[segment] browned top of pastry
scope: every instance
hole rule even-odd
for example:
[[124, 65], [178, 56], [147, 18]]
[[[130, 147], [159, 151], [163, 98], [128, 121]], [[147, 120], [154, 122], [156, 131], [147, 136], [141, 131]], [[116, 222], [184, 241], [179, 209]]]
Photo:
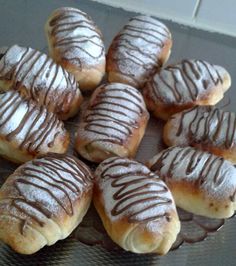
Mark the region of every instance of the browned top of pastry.
[[109, 49], [107, 61], [108, 71], [112, 71], [113, 65], [115, 63], [119, 73], [123, 74], [125, 76], [129, 76], [129, 78], [133, 79], [135, 83], [140, 84], [144, 82], [147, 78], [156, 68], [163, 63], [159, 61], [159, 56], [166, 42], [171, 39], [171, 35], [167, 27], [163, 24], [157, 20], [148, 16], [141, 15], [141, 16], [132, 17], [129, 21], [115, 38], [112, 43]]
[[235, 113], [221, 110], [220, 109], [207, 106], [199, 106], [187, 110], [177, 114], [172, 117], [170, 122], [177, 127], [176, 132], [169, 132], [171, 138], [175, 139], [175, 142], [182, 145], [187, 143], [191, 144], [200, 143], [224, 148], [225, 149], [230, 149], [235, 145], [236, 141], [236, 118]]
[[77, 84], [75, 78], [45, 54], [31, 48], [22, 47], [14, 44], [5, 51], [0, 60], [0, 79], [4, 81], [13, 81], [12, 88], [16, 90], [23, 85], [26, 89], [26, 95], [40, 104], [48, 107], [52, 111], [59, 114], [69, 112], [71, 104], [78, 90]]
[[101, 85], [95, 92], [91, 99], [88, 107], [83, 117], [83, 124], [79, 128], [79, 136], [83, 136], [91, 142], [98, 142], [102, 141], [105, 145], [115, 144], [122, 145], [132, 133], [134, 129], [139, 128], [139, 123], [142, 116], [148, 119], [149, 117], [144, 101], [140, 92], [134, 88], [128, 85], [119, 83], [110, 83], [112, 84]]
[[[74, 212], [74, 202], [80, 198], [85, 191], [92, 188], [92, 180], [93, 178], [89, 169], [86, 165], [74, 157], [68, 156], [60, 156], [53, 154], [28, 162], [20, 167], [9, 177], [0, 190], [0, 205], [4, 204], [6, 208], [4, 211], [13, 218], [22, 220], [21, 234], [24, 234], [24, 228], [27, 226], [31, 227], [32, 221], [36, 222], [39, 226], [43, 226], [47, 219], [51, 219], [55, 221], [58, 216], [64, 215], [73, 216]], [[5, 204], [6, 199], [10, 200], [11, 204]], [[2, 209], [1, 214], [4, 215]]]
[[158, 174], [167, 182], [172, 180], [175, 182], [180, 182], [182, 181], [190, 183], [198, 189], [206, 191], [208, 195], [218, 199], [228, 197], [232, 201], [236, 201], [236, 170], [233, 164], [222, 158], [209, 153], [201, 151], [191, 147], [180, 147], [171, 147], [157, 154], [154, 158], [150, 160], [150, 169]]
[[48, 31], [49, 36], [52, 47], [58, 50], [62, 60], [68, 60], [69, 62], [82, 70], [84, 66], [85, 67], [89, 67], [100, 63], [105, 61], [105, 48], [102, 39], [102, 35], [100, 31], [90, 16], [78, 9], [74, 8], [63, 7], [54, 11], [50, 16], [48, 24], [50, 28]]
[[202, 60], [186, 60], [186, 59], [175, 65], [171, 65], [163, 69], [156, 73], [148, 83], [147, 86], [149, 97], [151, 97], [154, 102], [160, 102], [179, 105], [178, 104], [188, 103], [199, 100], [207, 96], [204, 96], [207, 94], [218, 85], [223, 87], [223, 82], [225, 74], [229, 77], [228, 72], [222, 67], [214, 65]]
[[42, 106], [38, 107], [34, 102], [30, 101], [23, 100], [20, 96], [18, 92], [12, 91], [8, 91], [8, 92], [0, 94], [0, 136], [10, 141], [14, 141], [18, 144], [20, 149], [25, 149], [33, 153], [37, 152], [42, 151], [46, 148], [53, 146], [55, 140], [58, 134], [62, 133], [66, 134], [63, 122], [60, 121], [55, 114], [48, 112], [46, 108]]
[[171, 194], [166, 186], [160, 178], [146, 167], [140, 163], [124, 158], [114, 157], [106, 160], [99, 165], [95, 173], [96, 182], [100, 190], [102, 191], [102, 195], [107, 213], [111, 220], [123, 219], [122, 218], [127, 216], [129, 223], [144, 222], [149, 222], [165, 218], [167, 220], [171, 219], [170, 211], [175, 209], [174, 203]]

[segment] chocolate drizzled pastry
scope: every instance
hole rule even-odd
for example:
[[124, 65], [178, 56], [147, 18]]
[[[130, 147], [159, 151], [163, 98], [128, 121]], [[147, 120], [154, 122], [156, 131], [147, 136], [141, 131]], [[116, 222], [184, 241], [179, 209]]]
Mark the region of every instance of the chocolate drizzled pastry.
[[76, 149], [82, 156], [91, 161], [100, 162], [105, 159], [115, 155], [118, 155], [122, 157], [133, 157], [143, 136], [149, 117], [144, 101], [140, 92], [134, 88], [128, 85], [119, 83], [112, 83], [103, 85], [96, 89], [91, 98], [88, 106], [79, 125], [76, 144]]
[[191, 147], [171, 147], [161, 152], [152, 158], [148, 163], [149, 168], [160, 176], [166, 183], [170, 189], [177, 205], [185, 210], [186, 210], [195, 214], [202, 215], [213, 218], [227, 218], [233, 215], [236, 208], [236, 169], [233, 164], [221, 157], [216, 156], [207, 152], [201, 151]]
[[157, 175], [153, 173], [146, 167], [140, 163], [124, 158], [114, 157], [106, 160], [101, 163], [96, 170], [95, 174], [96, 182], [95, 180], [94, 204], [103, 222], [105, 228], [112, 239], [124, 249], [137, 253], [143, 253], [152, 252], [162, 254], [166, 254], [175, 240], [180, 228], [180, 225], [174, 202], [171, 194], [164, 182]]
[[138, 88], [142, 88], [145, 82], [146, 82], [150, 75], [154, 73], [156, 69], [160, 67], [169, 57], [172, 44], [171, 34], [166, 26], [154, 18], [142, 15], [142, 16], [133, 17], [123, 28], [114, 39], [109, 49], [107, 56], [107, 64], [108, 80], [111, 82], [120, 82], [128, 84]]
[[179, 145], [189, 145], [197, 147], [203, 150], [209, 151], [224, 158], [236, 163], [236, 118], [235, 113], [221, 110], [217, 108], [206, 106], [199, 106], [186, 110], [175, 115], [170, 118], [164, 128], [163, 137], [165, 142], [168, 146]]
[[86, 165], [74, 157], [52, 154], [26, 163], [20, 167], [9, 177], [0, 190], [0, 239], [12, 247], [15, 251], [25, 254], [31, 254], [37, 251], [46, 245], [52, 245], [59, 240], [66, 238], [81, 221], [86, 212], [91, 202], [92, 194], [93, 178], [89, 169]]
[[168, 119], [173, 114], [197, 105], [214, 105], [223, 98], [224, 92], [231, 86], [231, 79], [229, 74], [222, 66], [214, 65], [202, 60], [186, 60], [186, 59], [177, 64], [168, 66], [155, 73], [148, 83], [145, 86], [144, 91], [144, 97], [149, 109], [154, 112], [154, 115], [163, 119]]
[[60, 121], [55, 114], [51, 113], [43, 106], [39, 107], [33, 101], [23, 100], [17, 91], [10, 91], [0, 94], [0, 155], [15, 162], [20, 163], [30, 160], [36, 156], [48, 153], [49, 152], [62, 153], [66, 152], [69, 142], [69, 133], [65, 130], [63, 122]]
[[82, 100], [82, 97], [74, 76], [70, 74], [45, 54], [31, 48], [22, 47], [17, 45], [12, 46], [7, 48], [2, 55], [0, 61], [0, 83], [1, 91], [6, 91], [10, 89], [17, 90], [23, 97], [34, 100], [39, 106], [45, 106], [50, 112], [54, 112], [62, 119], [66, 119], [76, 114], [78, 111], [79, 106]]
[[104, 47], [102, 34], [90, 16], [78, 9], [66, 7], [61, 7], [63, 8], [56, 9], [50, 16], [45, 26], [45, 30], [47, 36], [50, 54], [55, 61], [60, 64], [66, 69], [73, 74], [80, 85], [81, 89], [93, 89], [99, 84], [105, 72], [105, 47]]

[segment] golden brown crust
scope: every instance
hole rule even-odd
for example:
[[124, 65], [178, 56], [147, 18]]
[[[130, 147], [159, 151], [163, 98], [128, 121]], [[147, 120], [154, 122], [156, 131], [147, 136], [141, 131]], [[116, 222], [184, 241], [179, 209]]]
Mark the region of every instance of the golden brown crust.
[[[95, 88], [101, 81], [105, 73], [105, 48], [102, 39], [102, 35], [99, 29], [88, 15], [78, 9], [62, 7], [53, 12], [48, 19], [45, 26], [45, 30], [47, 37], [50, 55], [57, 63], [61, 65], [69, 72], [73, 74], [80, 85], [81, 90], [90, 90]], [[73, 32], [71, 29], [71, 23], [73, 26]], [[80, 31], [82, 27], [84, 31]]]
[[131, 19], [114, 39], [107, 53], [107, 61], [106, 70], [108, 73], [108, 78], [109, 82], [118, 82], [128, 84], [137, 88], [142, 88], [146, 82], [156, 69], [160, 67], [168, 60], [172, 45], [171, 34], [164, 24], [148, 16], [138, 16]]
[[169, 119], [171, 115], [192, 107], [199, 105], [214, 105], [220, 101], [224, 97], [224, 92], [228, 90], [231, 84], [231, 79], [229, 73], [222, 67], [208, 63], [208, 62], [200, 60], [188, 60], [184, 59], [178, 64], [168, 66], [156, 72], [146, 84], [143, 90], [144, 98], [148, 108], [155, 116], [164, 120]]
[[228, 218], [234, 214], [236, 207], [236, 169], [231, 163], [221, 157], [190, 147], [184, 147], [174, 146], [162, 151], [152, 158], [147, 164], [151, 171], [155, 172], [165, 181], [172, 193], [177, 206], [192, 213], [212, 218]]
[[77, 113], [82, 100], [82, 96], [75, 79], [73, 75], [70, 74], [45, 54], [31, 48], [23, 47], [14, 44], [13, 46], [9, 47], [3, 56], [0, 61], [0, 91], [5, 91], [13, 89], [19, 92], [21, 96], [27, 99], [31, 99], [40, 106], [45, 106], [49, 111], [57, 114], [59, 118], [65, 120]]
[[136, 89], [128, 85], [117, 83], [110, 83], [112, 84], [102, 85], [96, 89], [91, 98], [87, 109], [85, 112], [79, 127], [75, 146], [80, 155], [91, 161], [100, 162], [107, 158], [117, 155], [123, 157], [133, 158], [142, 139], [146, 128], [149, 117], [148, 113], [141, 95]]
[[81, 162], [73, 157], [65, 156], [67, 157], [58, 156], [54, 154], [37, 159], [24, 165], [19, 168], [9, 177], [0, 190], [0, 239], [10, 246], [17, 252], [24, 254], [33, 254], [46, 245], [52, 245], [57, 241], [66, 238], [81, 221], [88, 209], [92, 198], [92, 177], [88, 168]]
[[113, 157], [102, 162], [97, 169], [95, 173], [96, 179], [93, 200], [96, 209], [101, 217], [104, 226], [111, 239], [125, 250], [137, 253], [157, 253], [162, 255], [167, 253], [175, 240], [180, 228], [178, 217], [171, 195], [168, 191], [164, 184], [158, 177], [154, 175], [144, 166], [134, 161], [117, 157]]
[[[236, 164], [236, 136], [235, 132], [236, 126], [236, 120], [234, 112], [228, 112], [215, 108], [207, 106], [203, 107], [199, 106], [183, 111], [172, 116], [165, 125], [163, 131], [163, 137], [164, 143], [168, 146], [184, 145], [183, 146], [189, 145], [222, 157]], [[212, 127], [212, 123], [214, 123], [214, 127]]]
[[3, 94], [0, 94], [0, 122], [1, 126], [0, 131], [0, 155], [14, 162], [22, 163], [32, 159], [36, 156], [46, 154], [50, 152], [59, 153], [65, 153], [68, 147], [70, 138], [68, 133], [64, 127], [64, 123], [59, 120], [55, 114], [51, 113], [44, 107], [38, 107], [34, 102], [21, 99], [19, 93], [14, 91], [9, 91]]

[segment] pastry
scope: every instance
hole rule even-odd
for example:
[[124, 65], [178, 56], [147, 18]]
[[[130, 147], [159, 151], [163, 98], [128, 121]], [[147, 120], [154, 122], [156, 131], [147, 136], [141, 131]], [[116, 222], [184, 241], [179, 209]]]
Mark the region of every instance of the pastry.
[[213, 65], [205, 61], [199, 60], [182, 60], [179, 64], [171, 65], [155, 73], [145, 86], [143, 93], [148, 109], [157, 117], [166, 120], [172, 115], [186, 109], [199, 105], [214, 105], [222, 99], [226, 90], [228, 90], [231, 84], [231, 79], [229, 73], [222, 67], [217, 65]]
[[64, 239], [76, 228], [83, 218], [89, 207], [92, 197], [93, 178], [87, 166], [76, 158], [69, 156], [60, 156], [53, 154], [26, 163], [18, 168], [6, 181], [0, 189], [0, 239], [7, 244], [18, 253], [27, 254], [33, 254], [42, 248], [46, 245], [50, 246], [59, 240]]
[[111, 82], [119, 82], [128, 84], [137, 88], [142, 88], [146, 81], [148, 80], [149, 76], [155, 72], [157, 68], [161, 67], [168, 59], [172, 45], [171, 34], [166, 26], [157, 20], [148, 16], [142, 16], [144, 15], [131, 18], [129, 22], [124, 27], [114, 39], [109, 49], [107, 56], [107, 64], [108, 80]]
[[171, 147], [161, 152], [152, 158], [148, 163], [149, 168], [163, 179], [171, 191], [175, 200], [177, 206], [195, 214], [206, 216], [212, 218], [227, 218], [233, 215], [236, 208], [236, 169], [232, 163], [222, 158], [211, 154], [207, 152], [201, 151], [191, 147]]
[[94, 162], [100, 162], [107, 158], [117, 155], [123, 157], [134, 157], [140, 142], [144, 134], [149, 117], [146, 107], [141, 94], [139, 91], [129, 85], [117, 83], [108, 84], [102, 85], [95, 90], [91, 98], [88, 106], [79, 125], [76, 143], [76, 149], [82, 157]]
[[180, 224], [175, 205], [171, 193], [159, 176], [153, 173], [146, 167], [140, 163], [124, 158], [114, 157], [106, 160], [99, 165], [95, 172], [95, 182], [93, 202], [102, 220], [104, 226], [107, 232], [114, 242], [126, 250], [138, 253], [157, 253], [162, 255], [167, 253], [176, 239], [176, 237], [180, 230]]
[[55, 114], [51, 113], [43, 106], [39, 107], [33, 101], [23, 100], [20, 96], [18, 92], [12, 90], [4, 93], [0, 93], [0, 155], [14, 162], [21, 163], [28, 161], [35, 157], [35, 156], [45, 154], [49, 152], [62, 153], [66, 152], [69, 142], [69, 133], [65, 130], [63, 122], [60, 121]]
[[235, 113], [221, 110], [220, 109], [207, 106], [198, 106], [200, 107], [195, 107], [176, 114], [169, 119], [164, 127], [163, 136], [164, 142], [169, 146], [182, 145], [186, 146], [190, 145], [223, 157], [235, 163], [236, 163], [236, 120]]
[[91, 18], [85, 13], [78, 9], [74, 8], [63, 7], [55, 10], [49, 17], [45, 26], [45, 29], [48, 41], [50, 55], [57, 63], [61, 65], [68, 71], [74, 75], [82, 90], [94, 89], [101, 81], [105, 73], [105, 49], [101, 32]]
[[0, 54], [0, 85], [1, 91], [5, 91], [12, 89], [19, 91], [22, 96], [33, 99], [37, 104], [46, 106], [49, 111], [57, 114], [60, 119], [66, 119], [76, 114], [82, 99], [81, 94], [74, 77], [57, 64], [45, 54], [33, 49], [19, 46], [18, 45], [14, 45], [5, 49], [1, 49]]

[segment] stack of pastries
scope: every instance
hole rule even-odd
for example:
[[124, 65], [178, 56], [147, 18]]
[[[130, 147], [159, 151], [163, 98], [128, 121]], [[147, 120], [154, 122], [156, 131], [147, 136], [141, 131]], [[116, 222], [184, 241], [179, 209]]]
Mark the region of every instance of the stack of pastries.
[[[169, 58], [173, 42], [170, 31], [164, 24], [153, 18], [143, 15], [134, 17], [124, 26], [111, 43], [106, 56], [101, 32], [90, 16], [78, 9], [65, 7], [55, 10], [49, 17], [45, 26], [50, 56], [31, 48], [14, 45], [0, 50], [0, 155], [21, 165], [9, 176], [0, 190], [0, 239], [22, 254], [33, 254], [46, 245], [53, 245], [56, 241], [66, 238], [81, 222], [92, 201], [108, 234], [112, 240], [125, 250], [137, 253], [149, 253], [166, 254], [174, 243], [180, 230], [180, 223], [176, 206], [193, 213], [213, 218], [227, 218], [233, 215], [236, 208], [236, 169], [232, 163], [236, 163], [236, 119], [235, 114], [215, 108], [214, 105], [221, 100], [231, 84], [231, 77], [225, 68], [199, 59], [185, 59], [175, 64], [163, 66]], [[156, 117], [167, 121], [163, 133], [163, 139], [168, 148], [157, 154], [144, 165], [134, 159], [147, 127], [150, 116], [148, 110]], [[75, 149], [80, 159], [68, 154], [69, 136], [62, 121], [76, 115], [83, 99], [80, 90], [91, 92], [91, 96], [81, 115], [75, 140]], [[94, 173], [82, 160], [99, 164]], [[107, 71], [107, 83], [100, 84]]]

